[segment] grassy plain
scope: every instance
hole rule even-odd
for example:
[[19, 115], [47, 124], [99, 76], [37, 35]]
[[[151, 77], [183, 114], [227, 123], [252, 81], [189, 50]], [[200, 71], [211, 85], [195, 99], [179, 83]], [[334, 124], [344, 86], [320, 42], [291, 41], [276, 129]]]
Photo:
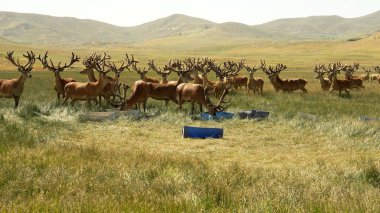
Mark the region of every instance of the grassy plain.
[[[33, 78], [27, 81], [19, 109], [13, 110], [13, 100], [0, 99], [0, 211], [32, 211], [60, 210], [79, 211], [136, 211], [141, 212], [164, 211], [168, 212], [231, 211], [256, 211], [305, 212], [314, 211], [375, 212], [380, 209], [380, 125], [378, 121], [367, 122], [360, 120], [359, 116], [380, 117], [380, 84], [372, 82], [365, 82], [366, 90], [352, 91], [352, 96], [339, 98], [336, 93], [328, 94], [321, 91], [312, 71], [314, 64], [339, 60], [350, 62], [357, 61], [364, 65], [379, 65], [380, 57], [379, 40], [369, 38], [354, 42], [279, 42], [222, 39], [198, 41], [189, 37], [181, 40], [175, 38], [163, 39], [138, 44], [124, 45], [120, 44], [83, 46], [29, 46], [4, 42], [0, 47], [0, 79], [19, 76], [3, 57], [7, 50], [14, 50], [19, 54], [23, 51], [31, 49], [39, 53], [49, 50], [50, 57], [54, 60], [65, 60], [73, 51], [83, 57], [94, 51], [107, 51], [119, 62], [126, 51], [143, 61], [151, 58], [162, 64], [171, 58], [207, 56], [218, 60], [246, 58], [248, 64], [257, 64], [260, 59], [267, 59], [267, 64], [284, 63], [290, 68], [281, 76], [288, 77], [302, 77], [308, 80], [308, 95], [297, 92], [291, 94], [275, 93], [267, 78], [261, 72], [257, 75], [265, 80], [263, 96], [249, 94], [242, 90], [231, 95], [230, 111], [253, 109], [267, 110], [271, 113], [269, 118], [262, 121], [248, 120], [232, 120], [203, 122], [188, 116], [188, 108], [180, 113], [171, 102], [166, 110], [162, 102], [148, 100], [148, 114], [138, 118], [121, 117], [115, 121], [102, 123], [80, 122], [76, 118], [80, 112], [100, 110], [96, 107], [87, 108], [85, 103], [72, 108], [59, 106], [53, 89], [53, 76], [36, 64]], [[225, 128], [225, 137], [220, 140], [193, 140], [181, 138], [181, 128], [185, 125]], [[66, 71], [63, 75], [86, 81], [78, 72], [82, 65], [78, 64], [71, 70]], [[130, 83], [138, 78], [136, 74], [125, 72], [122, 81]]]

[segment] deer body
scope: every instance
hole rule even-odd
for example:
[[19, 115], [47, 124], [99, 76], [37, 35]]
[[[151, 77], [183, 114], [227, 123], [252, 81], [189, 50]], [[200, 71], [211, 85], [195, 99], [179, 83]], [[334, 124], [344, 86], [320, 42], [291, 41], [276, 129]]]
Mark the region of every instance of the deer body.
[[248, 89], [247, 84], [249, 79], [247, 77], [237, 76], [233, 76], [231, 79], [231, 83], [235, 89], [238, 89], [242, 87], [245, 87], [246, 91]]
[[65, 97], [64, 88], [67, 83], [72, 82], [76, 82], [76, 80], [72, 78], [61, 78], [60, 74], [59, 73], [55, 74], [55, 84], [54, 88], [57, 94], [57, 97], [59, 101], [61, 94], [63, 99]]
[[322, 90], [323, 91], [329, 91], [330, 88], [332, 84], [331, 80], [328, 78], [324, 78], [322, 74], [321, 76], [317, 77], [319, 79]]
[[253, 90], [254, 93], [258, 92], [258, 93], [262, 94], [264, 82], [263, 79], [259, 78], [255, 78], [253, 77], [254, 73], [254, 71], [249, 71], [249, 78], [246, 84], [247, 85], [247, 89], [248, 91]]

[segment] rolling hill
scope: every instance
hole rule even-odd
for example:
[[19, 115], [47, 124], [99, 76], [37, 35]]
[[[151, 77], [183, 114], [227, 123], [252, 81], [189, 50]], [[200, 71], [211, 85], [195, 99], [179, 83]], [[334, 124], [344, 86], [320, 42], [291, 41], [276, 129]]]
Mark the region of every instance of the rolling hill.
[[58, 17], [35, 14], [29, 14], [9, 12], [0, 12], [0, 37], [16, 42], [35, 44], [81, 44], [85, 43], [89, 44], [94, 43], [136, 43], [168, 38], [181, 39], [186, 39], [191, 38], [192, 41], [208, 39], [207, 40], [212, 41], [216, 38], [221, 39], [246, 39], [289, 40], [306, 40], [345, 39], [355, 37], [362, 37], [380, 30], [380, 11], [368, 15], [356, 18], [349, 19], [337, 16], [315, 16], [303, 18], [280, 19], [256, 26], [251, 26], [239, 23], [228, 22], [219, 24], [202, 19], [179, 14], [176, 14], [140, 25], [132, 27], [121, 27], [97, 21], [73, 18], [69, 17]]

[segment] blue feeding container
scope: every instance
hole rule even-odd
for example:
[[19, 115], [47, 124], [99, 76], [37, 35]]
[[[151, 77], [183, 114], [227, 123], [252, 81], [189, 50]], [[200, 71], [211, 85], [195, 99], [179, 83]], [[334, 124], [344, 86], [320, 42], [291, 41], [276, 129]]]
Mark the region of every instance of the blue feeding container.
[[182, 132], [183, 138], [198, 138], [202, 139], [209, 138], [217, 138], [215, 139], [223, 138], [223, 129], [221, 128], [210, 128], [198, 127], [184, 126]]
[[238, 115], [240, 119], [258, 119], [260, 120], [268, 117], [269, 116], [269, 112], [256, 110], [246, 110], [248, 111], [244, 111], [238, 112]]
[[201, 120], [213, 120], [228, 119], [232, 119], [235, 115], [234, 113], [224, 112], [217, 112], [215, 116], [213, 116], [207, 113], [201, 113]]

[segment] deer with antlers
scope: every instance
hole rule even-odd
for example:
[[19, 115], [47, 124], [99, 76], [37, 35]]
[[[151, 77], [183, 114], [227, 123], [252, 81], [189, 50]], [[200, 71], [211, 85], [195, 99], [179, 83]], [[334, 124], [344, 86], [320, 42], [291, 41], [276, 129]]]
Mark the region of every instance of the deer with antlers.
[[[132, 66], [131, 66], [134, 71], [140, 76], [140, 80], [145, 81], [143, 82], [159, 83], [159, 80], [158, 80], [154, 78], [150, 78], [146, 77], [146, 73], [147, 74], [149, 70], [149, 66], [148, 68], [144, 67], [142, 69], [137, 67], [138, 61], [135, 61], [133, 58], [132, 61], [128, 60], [128, 63], [131, 63]], [[129, 67], [128, 69], [130, 70]]]
[[103, 58], [98, 57], [94, 58], [97, 59], [93, 61], [95, 70], [99, 72], [99, 80], [96, 82], [89, 82], [85, 83], [77, 82], [73, 82], [67, 83], [64, 88], [65, 96], [63, 103], [64, 105], [69, 100], [71, 100], [71, 104], [74, 105], [76, 101], [81, 100], [86, 100], [90, 106], [91, 105], [90, 100], [96, 100], [97, 97], [102, 94], [104, 88], [109, 82], [106, 78], [106, 74], [112, 70], [108, 69], [106, 71], [106, 60], [111, 57], [105, 53]]
[[353, 88], [352, 81], [350, 80], [345, 79], [341, 80], [337, 79], [337, 74], [341, 72], [339, 71], [346, 69], [346, 66], [348, 65], [342, 65], [342, 64], [338, 62], [336, 63], [330, 63], [326, 69], [329, 73], [332, 79], [332, 86], [330, 90], [330, 92], [334, 91], [339, 91], [339, 96], [341, 96], [341, 92], [344, 91], [349, 95], [349, 90]]
[[[179, 77], [178, 81], [169, 82], [165, 84], [147, 82], [140, 80], [135, 82], [133, 87], [132, 94], [129, 99], [127, 99], [119, 94], [116, 95], [123, 101], [117, 102], [113, 102], [113, 106], [120, 107], [121, 110], [126, 110], [130, 109], [135, 105], [142, 102], [144, 111], [145, 113], [146, 107], [146, 103], [149, 97], [156, 100], [172, 101], [178, 104], [176, 88], [180, 84], [194, 79], [189, 76], [194, 68], [194, 67], [186, 62], [184, 66], [181, 61], [175, 60], [174, 62], [170, 61], [169, 66], [165, 66], [164, 70], [170, 70], [177, 73]], [[154, 66], [154, 62], [150, 65]]]
[[261, 67], [268, 76], [276, 91], [277, 93], [279, 90], [283, 90], [285, 92], [292, 92], [296, 90], [300, 90], [304, 92], [305, 93], [307, 93], [307, 89], [305, 87], [308, 82], [307, 80], [303, 79], [281, 79], [279, 76], [280, 73], [287, 68], [287, 66], [282, 64], [277, 64], [276, 67], [269, 66], [267, 70], [266, 68], [265, 61], [261, 61]]
[[216, 97], [220, 97], [222, 94], [224, 90], [225, 84], [230, 84], [230, 80], [232, 76], [233, 76], [243, 68], [244, 64], [244, 60], [240, 60], [242, 61], [238, 64], [231, 61], [224, 62], [218, 65], [215, 64], [210, 62], [210, 67], [215, 73], [218, 79], [218, 81], [214, 84], [213, 88]]
[[[154, 71], [159, 75], [161, 76], [161, 79], [159, 83], [162, 84], [166, 84], [170, 81], [167, 80], [167, 77], [171, 74], [171, 70], [164, 69], [163, 71], [159, 66], [158, 68], [154, 65], [154, 61], [153, 60], [149, 60], [148, 64], [149, 68], [150, 69]], [[169, 63], [170, 65], [170, 62]]]
[[352, 75], [359, 69], [359, 63], [355, 63], [352, 65], [348, 65], [343, 69], [341, 70], [345, 72], [345, 78], [346, 80], [350, 80], [352, 83], [352, 88], [356, 88], [358, 89], [362, 88], [365, 89], [364, 85], [363, 84], [363, 80], [357, 76]]
[[262, 94], [263, 90], [263, 87], [264, 83], [263, 79], [259, 78], [254, 78], [253, 76], [256, 71], [262, 68], [254, 66], [253, 67], [245, 66], [244, 65], [245, 69], [249, 72], [249, 78], [247, 82], [247, 88], [248, 92], [251, 90], [253, 90], [254, 93], [258, 92], [258, 93]]
[[242, 70], [244, 66], [244, 60], [240, 60], [242, 61], [238, 64], [236, 63], [232, 63], [228, 61], [227, 63], [230, 63], [231, 66], [232, 64], [233, 72], [231, 76], [230, 81], [231, 84], [236, 90], [242, 87], [245, 87], [246, 91], [248, 89], [247, 85], [248, 81], [248, 78], [243, 76], [239, 76], [240, 69], [241, 70]]
[[36, 59], [35, 54], [31, 51], [27, 51], [27, 54], [22, 55], [29, 61], [26, 64], [22, 65], [20, 64], [19, 59], [15, 60], [13, 56], [14, 51], [10, 51], [12, 52], [7, 52], [6, 59], [8, 59], [14, 66], [18, 67], [18, 71], [22, 74], [16, 79], [0, 79], [0, 98], [13, 98], [15, 102], [15, 107], [14, 105], [15, 110], [18, 107], [20, 98], [22, 94], [24, 89], [24, 85], [27, 78], [31, 78], [31, 72]]
[[44, 56], [39, 55], [37, 59], [39, 59], [43, 65], [43, 69], [48, 69], [48, 70], [53, 72], [55, 79], [55, 86], [54, 88], [57, 94], [57, 98], [59, 102], [61, 94], [63, 99], [65, 97], [64, 90], [65, 85], [70, 82], [75, 82], [77, 81], [73, 78], [62, 78], [60, 74], [62, 72], [67, 68], [72, 66], [75, 62], [78, 62], [80, 58], [76, 55], [73, 52], [69, 64], [65, 63], [62, 67], [60, 61], [56, 67], [51, 59], [50, 60], [50, 65], [48, 59], [48, 52], [46, 52]]
[[329, 91], [330, 88], [332, 84], [332, 81], [328, 78], [324, 78], [324, 74], [325, 74], [329, 73], [327, 72], [325, 66], [323, 65], [317, 64], [319, 65], [315, 65], [314, 71], [317, 75], [316, 74], [316, 79], [319, 79], [322, 90], [323, 91]]
[[363, 71], [367, 74], [362, 74], [358, 77], [364, 81], [369, 81], [370, 79], [370, 73], [372, 72], [372, 68], [370, 67], [362, 67]]

